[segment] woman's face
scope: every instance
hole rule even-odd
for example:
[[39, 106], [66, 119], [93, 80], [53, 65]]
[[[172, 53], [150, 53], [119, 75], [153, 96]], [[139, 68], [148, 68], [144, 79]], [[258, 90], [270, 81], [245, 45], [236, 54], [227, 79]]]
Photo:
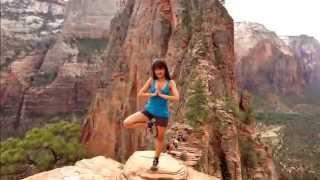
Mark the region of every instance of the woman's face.
[[155, 68], [155, 72], [154, 70], [156, 76], [159, 78], [163, 78], [165, 75], [165, 69], [161, 67], [159, 68]]

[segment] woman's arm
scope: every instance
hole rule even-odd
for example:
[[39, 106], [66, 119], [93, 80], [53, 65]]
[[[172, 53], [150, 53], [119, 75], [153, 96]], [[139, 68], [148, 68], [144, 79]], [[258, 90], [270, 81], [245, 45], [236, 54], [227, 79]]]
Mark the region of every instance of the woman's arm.
[[170, 82], [170, 86], [171, 94], [173, 95], [167, 95], [160, 93], [159, 92], [159, 96], [165, 99], [173, 101], [179, 101], [180, 97], [179, 98], [179, 93], [177, 89], [176, 84], [174, 80], [171, 80]]
[[153, 93], [146, 92], [150, 87], [152, 82], [152, 78], [150, 77], [139, 91], [138, 93], [138, 97], [147, 97], [154, 96], [157, 94]]

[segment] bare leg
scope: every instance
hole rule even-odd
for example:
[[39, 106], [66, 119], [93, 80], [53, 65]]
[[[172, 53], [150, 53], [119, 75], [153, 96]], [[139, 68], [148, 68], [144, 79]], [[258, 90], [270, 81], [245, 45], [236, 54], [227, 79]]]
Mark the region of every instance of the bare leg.
[[152, 171], [156, 171], [158, 169], [157, 165], [158, 165], [160, 153], [161, 153], [164, 145], [164, 136], [166, 128], [164, 127], [157, 126], [158, 134], [156, 141], [156, 149], [153, 161], [151, 168]]
[[127, 117], [123, 122], [123, 126], [126, 128], [132, 128], [145, 127], [146, 125], [147, 120], [148, 122], [148, 117], [144, 115], [144, 114], [139, 111], [137, 112], [132, 114]]
[[158, 134], [155, 145], [156, 146], [155, 157], [159, 157], [161, 152], [162, 152], [164, 145], [165, 141], [164, 143], [164, 137], [166, 129], [166, 127], [157, 126], [158, 132]]

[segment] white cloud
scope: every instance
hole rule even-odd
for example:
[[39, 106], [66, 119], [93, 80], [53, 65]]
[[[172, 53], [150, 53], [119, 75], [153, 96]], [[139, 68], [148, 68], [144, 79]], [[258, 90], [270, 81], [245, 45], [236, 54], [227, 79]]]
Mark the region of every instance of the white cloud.
[[320, 21], [319, 17], [320, 5], [320, 0], [253, 0], [226, 0], [226, 6], [229, 12], [235, 21], [250, 21], [260, 23], [265, 25], [269, 29], [274, 31], [280, 35], [296, 35], [305, 34], [313, 36], [320, 40]]

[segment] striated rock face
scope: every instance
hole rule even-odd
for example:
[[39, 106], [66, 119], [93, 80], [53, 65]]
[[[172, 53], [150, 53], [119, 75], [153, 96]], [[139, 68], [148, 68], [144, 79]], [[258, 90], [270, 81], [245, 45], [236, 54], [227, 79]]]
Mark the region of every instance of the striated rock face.
[[1, 3], [1, 67], [3, 68], [7, 66], [12, 62], [16, 60], [17, 57], [23, 57], [34, 51], [44, 51], [51, 45], [54, 40], [55, 35], [61, 31], [62, 22], [63, 22], [64, 9], [66, 2], [62, 0], [43, 1], [37, 0], [13, 1], [14, 0], [3, 0]]
[[274, 90], [281, 93], [301, 93], [302, 88], [305, 83], [304, 79], [300, 76], [299, 61], [295, 56], [295, 55], [282, 39], [281, 39], [273, 32], [267, 29], [262, 25], [254, 23], [242, 22], [238, 23], [235, 23], [235, 49], [237, 56], [237, 63], [236, 67], [239, 86], [244, 89], [248, 89], [252, 91], [267, 91]]
[[[237, 86], [235, 77], [234, 30], [233, 20], [218, 0], [142, 0], [122, 1], [110, 0], [106, 1], [98, 0], [88, 1], [71, 0], [67, 5], [65, 19], [61, 32], [50, 45], [43, 49], [36, 49], [22, 56], [14, 57], [5, 70], [1, 71], [0, 105], [5, 121], [0, 121], [2, 138], [21, 134], [30, 128], [49, 121], [60, 120], [63, 116], [87, 113], [83, 126], [82, 141], [86, 146], [90, 155], [103, 155], [124, 162], [136, 149], [145, 149], [151, 144], [143, 130], [125, 130], [122, 126], [122, 122], [126, 116], [142, 108], [146, 99], [137, 99], [137, 91], [150, 76], [150, 68], [153, 57], [163, 57], [169, 65], [171, 74], [176, 81], [181, 95], [181, 102], [171, 105], [172, 117], [169, 123], [178, 122], [192, 125], [193, 137], [191, 142], [186, 142], [181, 149], [188, 153], [185, 164], [196, 167], [198, 170], [222, 179], [234, 179], [239, 180], [246, 177], [250, 179], [276, 179], [276, 174], [269, 154], [264, 145], [257, 140], [253, 123], [245, 124], [234, 110], [238, 108]], [[173, 169], [165, 169], [166, 175], [179, 170], [178, 178], [188, 178], [205, 179], [212, 178], [173, 161], [167, 161], [178, 165]], [[249, 149], [259, 158], [259, 164], [246, 164], [246, 146], [240, 145], [243, 141], [251, 143]], [[78, 167], [70, 167], [65, 172], [63, 168], [55, 171], [61, 179], [64, 173], [78, 175]], [[106, 174], [93, 175], [91, 171], [84, 170], [84, 178], [106, 178]], [[128, 170], [127, 175], [138, 180], [137, 175]], [[138, 167], [144, 172], [145, 166], [141, 163]], [[202, 153], [195, 153], [198, 147]], [[61, 1], [51, 1], [60, 5]], [[117, 173], [118, 165], [113, 170]], [[288, 82], [296, 80], [288, 78]]]
[[1, 138], [19, 134], [19, 130], [17, 128], [24, 110], [23, 102], [25, 101], [30, 85], [30, 79], [40, 66], [47, 50], [53, 44], [56, 39], [56, 35], [60, 33], [63, 20], [64, 11], [66, 2], [61, 0], [45, 1], [32, 0], [20, 1], [5, 0], [1, 2], [1, 57], [0, 61], [1, 65], [0, 74], [0, 109], [1, 117], [0, 128], [2, 129], [0, 137]]
[[137, 151], [132, 155], [124, 165], [118, 162], [111, 159], [100, 156], [95, 157], [91, 159], [86, 159], [79, 161], [73, 166], [68, 166], [45, 172], [29, 177], [25, 178], [25, 180], [45, 180], [54, 179], [58, 180], [71, 179], [75, 179], [108, 180], [150, 180], [154, 179], [183, 180], [218, 180], [218, 178], [201, 173], [195, 170], [184, 165], [179, 161], [173, 158], [167, 154], [162, 154], [159, 159], [158, 171], [154, 172], [150, 171], [149, 169], [151, 165], [150, 160], [152, 160], [154, 152], [152, 151]]
[[[320, 58], [319, 55], [320, 43], [315, 39], [306, 35], [296, 36], [280, 37], [260, 24], [245, 22], [235, 23], [235, 48], [237, 60], [236, 67], [238, 85], [240, 86], [240, 89], [247, 89], [255, 95], [255, 102], [258, 107], [258, 111], [293, 112], [309, 112], [319, 108], [319, 98], [316, 92], [320, 90], [319, 71]], [[266, 102], [260, 102], [263, 98]]]
[[237, 60], [236, 66], [238, 83], [241, 88], [248, 89], [256, 94], [260, 94], [271, 93], [283, 95], [293, 94], [301, 96], [306, 92], [306, 88], [319, 85], [320, 44], [315, 38], [304, 35], [298, 36], [279, 37], [273, 32], [267, 29], [261, 24], [246, 22], [239, 22], [235, 24], [235, 48]]
[[65, 24], [63, 28], [63, 32], [69, 36], [76, 35], [74, 36], [87, 38], [89, 37], [93, 39], [107, 36], [108, 31], [111, 20], [114, 16], [120, 7], [120, 0], [107, 0], [109, 1], [101, 0], [96, 0], [91, 2], [83, 0], [78, 1], [69, 1], [65, 17]]
[[260, 42], [264, 40], [269, 40], [278, 47], [285, 54], [291, 55], [290, 51], [284, 42], [279, 38], [275, 32], [269, 30], [264, 26], [262, 24], [247, 22], [235, 22], [235, 47], [236, 51], [237, 61], [241, 60], [244, 57], [249, 53], [251, 49], [255, 47]]
[[[122, 121], [130, 114], [142, 109], [145, 99], [137, 99], [137, 91], [150, 76], [150, 67], [153, 58], [158, 57], [165, 58], [168, 64], [173, 77], [176, 81], [181, 95], [181, 101], [177, 104], [171, 104], [171, 110], [173, 115], [170, 121], [171, 125], [175, 121], [192, 124], [194, 130], [198, 130], [199, 143], [203, 151], [199, 160], [198, 169], [204, 172], [222, 179], [242, 179], [243, 172], [250, 179], [254, 178], [263, 179], [276, 179], [277, 175], [272, 166], [272, 158], [261, 143], [251, 134], [255, 132], [253, 124], [246, 125], [232, 112], [232, 107], [238, 108], [237, 88], [234, 69], [235, 64], [233, 26], [233, 21], [219, 1], [213, 0], [186, 1], [174, 0], [157, 0], [153, 1], [143, 0], [129, 1], [120, 13], [112, 20], [110, 34], [104, 57], [102, 73], [100, 80], [100, 86], [91, 105], [87, 116], [83, 124], [82, 142], [86, 144], [89, 154], [99, 154], [114, 158], [122, 162], [126, 159], [137, 149], [145, 149], [150, 144], [143, 130], [127, 130], [122, 127]], [[249, 166], [241, 161], [243, 148], [239, 143], [240, 139], [248, 140], [253, 145], [249, 149], [256, 153], [258, 160], [261, 156], [259, 165]], [[193, 151], [188, 144], [184, 144], [189, 153]]]
[[[243, 22], [235, 23], [235, 39], [237, 59], [237, 77], [238, 83], [241, 88], [250, 90], [254, 95], [255, 110], [260, 121], [259, 126], [261, 125], [259, 138], [269, 144], [275, 150], [272, 154], [277, 164], [278, 170], [281, 174], [281, 179], [292, 178], [300, 176], [303, 179], [311, 179], [318, 176], [320, 170], [314, 164], [313, 158], [308, 158], [308, 155], [318, 151], [313, 144], [317, 144], [318, 140], [311, 138], [313, 131], [319, 131], [319, 127], [313, 123], [317, 120], [320, 104], [320, 83], [319, 78], [320, 50], [319, 41], [312, 37], [306, 35], [294, 36], [278, 36], [273, 32], [267, 29], [262, 24]], [[299, 147], [306, 150], [305, 154], [301, 154], [302, 151], [294, 151], [292, 147]], [[271, 154], [264, 154], [263, 157], [267, 157]], [[255, 146], [260, 150], [263, 146]], [[271, 169], [273, 165], [268, 165]]]
[[302, 72], [303, 79], [309, 84], [319, 83], [320, 81], [320, 49], [320, 43], [316, 38], [305, 35], [300, 35], [302, 36], [295, 36], [281, 37], [290, 48], [298, 59], [299, 59], [301, 72]]
[[[5, 55], [0, 58], [5, 58], [6, 66], [1, 71], [0, 105], [2, 114], [5, 121], [1, 121], [1, 138], [5, 138], [22, 134], [29, 129], [49, 121], [56, 121], [67, 117], [76, 118], [81, 117], [85, 113], [93, 95], [97, 87], [97, 77], [99, 77], [99, 71], [103, 60], [101, 56], [108, 43], [108, 32], [111, 19], [120, 7], [115, 0], [101, 1], [97, 1], [89, 3], [86, 1], [70, 1], [65, 9], [65, 1], [33, 1], [26, 1], [19, 3], [12, 1], [3, 1], [2, 11], [5, 15], [1, 17], [2, 21], [1, 32], [4, 37], [6, 44], [2, 46], [1, 53]], [[20, 50], [20, 46], [28, 50]], [[63, 28], [61, 24], [64, 18]], [[27, 46], [25, 43], [32, 44]]]

